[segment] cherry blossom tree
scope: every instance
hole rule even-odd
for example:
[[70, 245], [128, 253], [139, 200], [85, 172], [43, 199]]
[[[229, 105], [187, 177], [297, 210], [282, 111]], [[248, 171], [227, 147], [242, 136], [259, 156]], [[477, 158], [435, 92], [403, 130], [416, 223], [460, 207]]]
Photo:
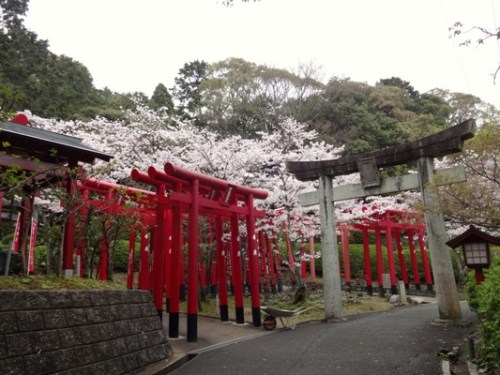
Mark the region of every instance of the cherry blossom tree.
[[[339, 158], [344, 148], [336, 148], [320, 140], [316, 131], [308, 130], [307, 126], [289, 118], [281, 121], [271, 133], [259, 133], [255, 139], [247, 139], [237, 135], [223, 137], [211, 131], [175, 121], [166, 113], [152, 111], [147, 107], [138, 105], [136, 111], [128, 113], [125, 121], [114, 121], [98, 118], [88, 122], [74, 121], [60, 121], [32, 116], [31, 123], [35, 126], [60, 133], [82, 138], [84, 143], [114, 156], [112, 163], [98, 162], [87, 171], [89, 175], [103, 180], [126, 183], [129, 179], [131, 169], [146, 170], [150, 165], [161, 169], [166, 161], [234, 183], [269, 190], [269, 197], [265, 200], [256, 202], [260, 208], [266, 210], [268, 218], [260, 223], [262, 230], [276, 233], [282, 230], [287, 230], [292, 241], [302, 244], [311, 236], [319, 235], [319, 216], [316, 208], [304, 208], [299, 204], [298, 197], [300, 193], [317, 189], [314, 182], [301, 182], [286, 170], [286, 160], [321, 160]], [[363, 207], [374, 206], [380, 211], [387, 208], [410, 209], [410, 200], [403, 195], [388, 197], [370, 197], [369, 201], [346, 201], [336, 203], [337, 221], [350, 223], [369, 214]], [[336, 186], [359, 182], [359, 174], [345, 175], [333, 179]]]

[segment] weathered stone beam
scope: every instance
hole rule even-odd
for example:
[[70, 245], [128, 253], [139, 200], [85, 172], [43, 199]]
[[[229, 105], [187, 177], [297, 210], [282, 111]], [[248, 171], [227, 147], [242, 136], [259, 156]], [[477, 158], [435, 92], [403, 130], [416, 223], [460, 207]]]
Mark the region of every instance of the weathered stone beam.
[[[419, 189], [419, 185], [418, 174], [409, 174], [407, 175], [382, 179], [381, 186], [369, 188], [363, 188], [362, 184], [355, 184], [333, 187], [331, 200], [338, 201], [360, 198], [368, 196], [383, 195], [394, 193], [407, 190], [415, 190]], [[445, 169], [436, 170], [434, 178], [438, 186], [440, 186], [467, 181], [466, 174], [464, 166], [457, 166]], [[299, 195], [300, 204], [305, 207], [319, 204], [319, 191], [313, 191], [304, 193]]]
[[406, 144], [398, 145], [384, 149], [361, 154], [347, 156], [342, 158], [332, 160], [310, 161], [287, 161], [287, 169], [292, 173], [300, 180], [304, 181], [309, 180], [317, 180], [321, 175], [332, 176], [343, 175], [353, 173], [358, 171], [358, 162], [368, 158], [374, 158], [378, 168], [387, 167], [408, 163], [416, 160], [422, 157], [440, 157], [462, 151], [464, 140], [474, 137], [475, 127], [475, 121], [471, 119], [432, 135], [417, 140]]

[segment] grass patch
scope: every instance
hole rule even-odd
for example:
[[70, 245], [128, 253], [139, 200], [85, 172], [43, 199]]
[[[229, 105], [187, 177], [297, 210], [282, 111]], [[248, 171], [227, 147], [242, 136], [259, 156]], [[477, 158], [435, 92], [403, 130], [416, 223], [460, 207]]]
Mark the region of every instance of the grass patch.
[[[271, 307], [280, 309], [293, 310], [303, 306], [309, 310], [290, 318], [291, 323], [294, 324], [305, 321], [324, 319], [325, 314], [324, 309], [323, 292], [321, 288], [313, 291], [308, 292], [307, 301], [296, 304], [293, 304], [293, 293], [283, 293], [265, 296], [261, 302], [261, 306]], [[388, 298], [376, 296], [369, 296], [363, 293], [351, 293], [343, 292], [343, 315], [351, 315], [369, 312], [382, 311], [392, 308]], [[199, 316], [219, 317], [219, 311], [218, 300], [214, 298], [210, 298], [200, 304]], [[245, 321], [251, 323], [252, 316], [251, 301], [251, 297], [244, 297], [244, 313]], [[229, 320], [236, 320], [234, 304], [234, 299], [229, 295], [228, 300]], [[186, 311], [187, 307], [186, 302], [182, 302], [180, 307], [181, 311]], [[262, 311], [262, 317], [267, 315]]]
[[67, 278], [62, 278], [55, 276], [40, 276], [36, 275], [24, 276], [17, 275], [15, 276], [0, 276], [0, 290], [40, 290], [63, 289], [124, 289], [125, 285], [123, 281], [120, 277], [116, 277], [114, 282], [106, 281], [101, 281], [93, 279], [86, 279], [77, 277]]

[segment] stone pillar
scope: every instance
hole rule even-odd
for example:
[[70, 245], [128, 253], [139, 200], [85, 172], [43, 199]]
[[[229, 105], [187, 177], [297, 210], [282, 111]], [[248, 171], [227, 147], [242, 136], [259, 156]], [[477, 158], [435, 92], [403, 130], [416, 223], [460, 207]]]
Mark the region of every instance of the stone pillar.
[[419, 181], [424, 205], [425, 217], [430, 255], [431, 259], [433, 276], [435, 285], [440, 319], [451, 320], [461, 320], [462, 316], [456, 283], [455, 281], [449, 249], [446, 244], [447, 239], [444, 222], [443, 214], [441, 213], [439, 196], [437, 186], [434, 180], [434, 174], [433, 159], [429, 157], [423, 157], [418, 160]]
[[323, 272], [325, 315], [325, 319], [339, 318], [342, 317], [342, 296], [339, 265], [339, 260], [335, 218], [332, 189], [332, 181], [331, 177], [322, 175], [319, 180], [319, 185], [321, 232], [322, 256]]

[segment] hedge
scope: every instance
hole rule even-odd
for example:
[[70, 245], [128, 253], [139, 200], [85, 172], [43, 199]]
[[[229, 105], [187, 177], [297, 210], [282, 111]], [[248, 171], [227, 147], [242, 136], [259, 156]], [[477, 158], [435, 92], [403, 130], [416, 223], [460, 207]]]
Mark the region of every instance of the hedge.
[[500, 258], [495, 258], [489, 269], [484, 270], [485, 279], [482, 284], [476, 285], [474, 271], [469, 272], [466, 287], [466, 293], [470, 305], [477, 313], [480, 323], [481, 341], [479, 351], [479, 363], [488, 374], [500, 374], [500, 275]]

